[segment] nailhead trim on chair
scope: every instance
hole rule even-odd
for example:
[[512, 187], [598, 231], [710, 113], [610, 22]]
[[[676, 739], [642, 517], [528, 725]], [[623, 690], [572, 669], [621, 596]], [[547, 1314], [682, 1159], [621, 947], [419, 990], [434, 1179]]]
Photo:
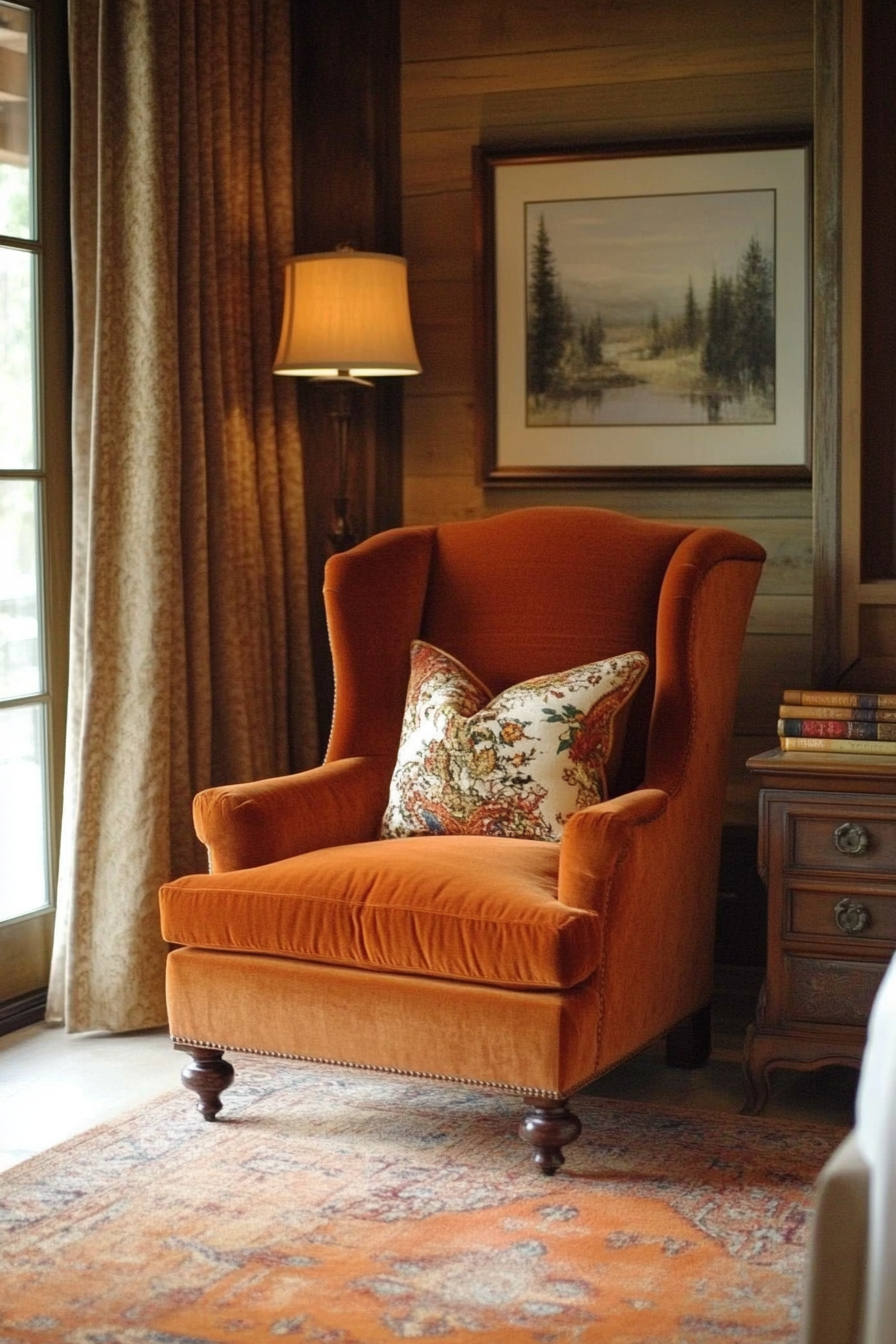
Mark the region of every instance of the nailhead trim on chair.
[[455, 1083], [535, 1097], [542, 1097], [557, 1101], [563, 1100], [580, 1090], [601, 1075], [599, 1072], [593, 1073], [563, 1093], [534, 1088], [523, 1085], [513, 1085], [462, 1077], [364, 1064], [335, 1059], [261, 1050], [254, 1048], [191, 1039], [172, 1035], [171, 1040], [175, 1044], [279, 1058], [358, 1069], [401, 1076], [422, 1078]]

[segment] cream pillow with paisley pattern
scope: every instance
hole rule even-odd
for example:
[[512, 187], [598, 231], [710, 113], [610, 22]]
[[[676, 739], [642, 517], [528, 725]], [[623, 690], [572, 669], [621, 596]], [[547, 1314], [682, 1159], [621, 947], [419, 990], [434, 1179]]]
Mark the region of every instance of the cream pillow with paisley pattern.
[[493, 698], [481, 681], [451, 655], [421, 640], [411, 645], [411, 670], [400, 745], [381, 833], [384, 839], [427, 834], [488, 835], [559, 841], [568, 816], [607, 797], [606, 771], [621, 710], [627, 705], [648, 669], [648, 659], [642, 652], [632, 652], [512, 686]]

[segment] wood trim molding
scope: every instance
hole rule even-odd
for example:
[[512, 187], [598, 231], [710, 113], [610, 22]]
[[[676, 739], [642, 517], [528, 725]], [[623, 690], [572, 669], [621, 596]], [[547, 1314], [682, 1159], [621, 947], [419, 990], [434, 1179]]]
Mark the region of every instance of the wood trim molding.
[[47, 989], [43, 988], [19, 996], [4, 1003], [0, 1003], [0, 1036], [6, 1035], [44, 1020], [47, 1002]]

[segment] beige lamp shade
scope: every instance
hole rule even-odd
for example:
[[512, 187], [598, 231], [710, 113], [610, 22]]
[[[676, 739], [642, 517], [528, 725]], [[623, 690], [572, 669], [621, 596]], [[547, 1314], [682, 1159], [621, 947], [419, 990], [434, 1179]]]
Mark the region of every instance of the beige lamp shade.
[[357, 251], [347, 248], [331, 252], [296, 256], [286, 262], [283, 325], [274, 367], [276, 373], [315, 377], [364, 377], [374, 375], [412, 375], [421, 371], [411, 325], [408, 300], [406, 262], [401, 256]]

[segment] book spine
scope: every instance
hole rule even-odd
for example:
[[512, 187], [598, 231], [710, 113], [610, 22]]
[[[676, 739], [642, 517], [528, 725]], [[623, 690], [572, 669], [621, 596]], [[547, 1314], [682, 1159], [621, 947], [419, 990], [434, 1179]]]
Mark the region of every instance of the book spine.
[[816, 751], [836, 753], [859, 753], [889, 755], [896, 756], [896, 741], [862, 741], [838, 738], [811, 738], [784, 735], [779, 738], [782, 751]]
[[896, 724], [834, 720], [793, 719], [787, 718], [778, 720], [777, 732], [782, 736], [880, 741], [896, 741]]
[[848, 708], [824, 706], [801, 706], [782, 703], [778, 709], [778, 718], [794, 720], [820, 719], [849, 722], [890, 723], [896, 724], [896, 710]]
[[795, 704], [807, 706], [817, 706], [871, 709], [896, 709], [896, 694], [785, 690], [782, 697], [783, 703], [788, 705]]

